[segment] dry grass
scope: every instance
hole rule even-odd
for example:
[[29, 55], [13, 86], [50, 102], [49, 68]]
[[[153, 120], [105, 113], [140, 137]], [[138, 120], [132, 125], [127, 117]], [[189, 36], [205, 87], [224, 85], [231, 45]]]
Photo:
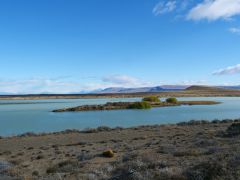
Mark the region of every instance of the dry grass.
[[[12, 163], [11, 167], [0, 172], [0, 177], [21, 178], [28, 177], [38, 179], [59, 179], [59, 173], [62, 179], [101, 179], [108, 180], [112, 179], [135, 180], [191, 180], [200, 179], [219, 180], [223, 179], [236, 180], [240, 174], [240, 143], [238, 135], [232, 136], [225, 136], [229, 132], [236, 127], [231, 122], [238, 123], [240, 120], [229, 120], [219, 121], [215, 120], [214, 122], [202, 121], [193, 121], [177, 125], [151, 126], [144, 126], [124, 129], [122, 128], [111, 129], [106, 127], [102, 127], [90, 133], [75, 131], [70, 131], [59, 133], [7, 138], [0, 139], [0, 158]], [[114, 154], [113, 158], [104, 157], [102, 154], [107, 149], [112, 149], [117, 150]]]

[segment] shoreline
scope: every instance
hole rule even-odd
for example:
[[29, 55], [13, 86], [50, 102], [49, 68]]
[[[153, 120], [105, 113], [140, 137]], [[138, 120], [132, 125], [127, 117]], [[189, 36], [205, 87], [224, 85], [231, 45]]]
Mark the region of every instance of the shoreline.
[[152, 127], [156, 127], [156, 126], [160, 127], [165, 126], [191, 126], [198, 125], [217, 124], [223, 124], [240, 123], [240, 118], [235, 118], [237, 119], [223, 119], [203, 120], [197, 120], [183, 121], [176, 123], [157, 124], [151, 125], [143, 125], [127, 127], [116, 126], [116, 127], [103, 126], [99, 126], [95, 128], [86, 128], [81, 130], [77, 129], [67, 129], [59, 131], [47, 132], [27, 132], [14, 135], [4, 136], [0, 136], [0, 140], [3, 139], [19, 138], [30, 137], [37, 137], [46, 136], [63, 134], [74, 133], [86, 134], [90, 133], [105, 132], [119, 130], [130, 130], [138, 128]]
[[[16, 178], [41, 179], [52, 179], [56, 178], [60, 175], [62, 179], [73, 179], [77, 177], [84, 180], [103, 179], [107, 180], [119, 176], [126, 178], [131, 175], [144, 177], [150, 180], [154, 179], [158, 176], [166, 179], [191, 179], [189, 174], [199, 173], [204, 176], [211, 176], [215, 179], [219, 176], [218, 172], [212, 171], [211, 166], [226, 169], [220, 177], [225, 177], [224, 175], [235, 177], [240, 169], [240, 164], [238, 162], [240, 147], [239, 135], [234, 133], [231, 129], [232, 124], [240, 124], [240, 119], [226, 119], [222, 120], [204, 121], [206, 120], [184, 122], [176, 124], [164, 125], [141, 126], [128, 128], [115, 128], [101, 127], [94, 129], [88, 129], [83, 131], [75, 130], [67, 130], [60, 132], [41, 134], [26, 133], [22, 135], [0, 139], [0, 164], [5, 164], [4, 169], [0, 169], [0, 177]], [[108, 152], [113, 153], [110, 157], [102, 152]], [[209, 168], [211, 174], [201, 174], [207, 172]]]

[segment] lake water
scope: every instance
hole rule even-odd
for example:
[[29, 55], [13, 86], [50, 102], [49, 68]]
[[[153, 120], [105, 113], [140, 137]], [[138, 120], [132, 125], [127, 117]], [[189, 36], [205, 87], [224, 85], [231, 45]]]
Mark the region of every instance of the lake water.
[[67, 129], [77, 129], [94, 128], [100, 126], [105, 126], [114, 127], [118, 126], [125, 127], [129, 127], [141, 125], [148, 125], [159, 124], [174, 123], [182, 121], [188, 121], [194, 119], [198, 120], [203, 119], [208, 120], [230, 118], [240, 118], [240, 97], [207, 98], [177, 98], [180, 100], [212, 100], [222, 102], [222, 104], [214, 105], [184, 106], [174, 107], [154, 108], [150, 110], [124, 110], [102, 111], [80, 112], [75, 112], [53, 113], [52, 110], [67, 107], [71, 107], [89, 104], [102, 104], [107, 102], [120, 101], [138, 101], [138, 98], [112, 99], [70, 99], [42, 100], [0, 100], [0, 135], [2, 136], [15, 135], [26, 132], [50, 132], [59, 131]]

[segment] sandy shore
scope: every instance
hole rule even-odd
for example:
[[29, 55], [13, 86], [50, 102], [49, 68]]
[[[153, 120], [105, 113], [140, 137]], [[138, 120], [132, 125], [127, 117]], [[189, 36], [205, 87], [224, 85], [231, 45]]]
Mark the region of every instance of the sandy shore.
[[[31, 133], [16, 137], [0, 138], [0, 179], [64, 179], [68, 180], [83, 179], [149, 179], [174, 179], [174, 180], [203, 178], [214, 179], [239, 179], [240, 169], [240, 136], [231, 132], [229, 128], [235, 121], [229, 120], [224, 121], [215, 121], [211, 123], [204, 121], [195, 121], [188, 123], [181, 123], [177, 125], [166, 125], [144, 126], [124, 129], [120, 128], [111, 129], [106, 127], [101, 127], [97, 129], [90, 129], [83, 132], [72, 130], [56, 133], [37, 135]], [[101, 153], [109, 149], [113, 151], [114, 157], [104, 157]], [[240, 120], [235, 120], [238, 124]]]

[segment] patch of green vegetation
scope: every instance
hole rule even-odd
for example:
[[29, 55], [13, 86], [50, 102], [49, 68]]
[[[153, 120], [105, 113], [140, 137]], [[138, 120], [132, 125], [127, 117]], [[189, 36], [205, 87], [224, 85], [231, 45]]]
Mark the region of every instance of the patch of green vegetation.
[[114, 152], [110, 149], [108, 150], [103, 152], [102, 155], [105, 157], [111, 158], [114, 157]]
[[143, 97], [142, 101], [151, 102], [161, 102], [159, 98], [156, 96], [149, 96], [144, 98]]
[[167, 103], [176, 104], [178, 103], [178, 100], [176, 98], [172, 97], [171, 98], [167, 98], [166, 101]]
[[135, 102], [129, 105], [128, 108], [129, 109], [151, 109], [152, 107], [150, 103], [145, 101], [141, 102]]

